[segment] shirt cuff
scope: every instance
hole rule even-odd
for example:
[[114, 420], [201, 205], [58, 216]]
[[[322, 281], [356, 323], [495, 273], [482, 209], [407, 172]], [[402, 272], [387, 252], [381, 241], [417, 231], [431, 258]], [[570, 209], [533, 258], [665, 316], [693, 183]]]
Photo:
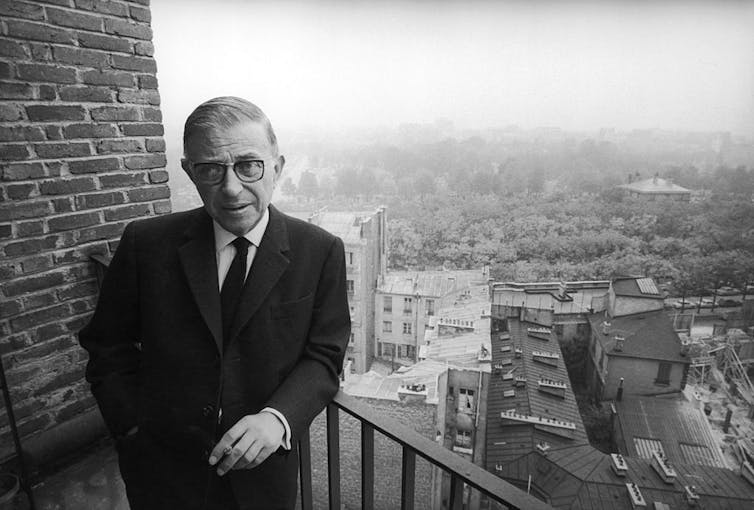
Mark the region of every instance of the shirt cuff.
[[260, 412], [268, 412], [272, 414], [277, 417], [282, 424], [284, 428], [284, 435], [282, 441], [282, 447], [286, 450], [291, 450], [291, 443], [290, 445], [291, 433], [290, 428], [287, 420], [284, 415], [277, 410], [270, 407], [266, 407]]

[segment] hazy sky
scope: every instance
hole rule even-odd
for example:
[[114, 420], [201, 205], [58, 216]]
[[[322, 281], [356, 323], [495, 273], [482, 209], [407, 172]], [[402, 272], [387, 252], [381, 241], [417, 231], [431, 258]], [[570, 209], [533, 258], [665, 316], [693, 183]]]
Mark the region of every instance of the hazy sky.
[[405, 122], [431, 122], [440, 117], [452, 119], [459, 128], [516, 125], [524, 127], [551, 126], [580, 130], [614, 126], [619, 129], [658, 128], [705, 131], [724, 130], [754, 136], [754, 1], [581, 2], [421, 1], [213, 1], [152, 0], [152, 14], [162, 105], [167, 130], [179, 129], [188, 113], [201, 101], [217, 95], [241, 95], [264, 108], [275, 126], [285, 129], [306, 125], [320, 128], [383, 125], [393, 126]]

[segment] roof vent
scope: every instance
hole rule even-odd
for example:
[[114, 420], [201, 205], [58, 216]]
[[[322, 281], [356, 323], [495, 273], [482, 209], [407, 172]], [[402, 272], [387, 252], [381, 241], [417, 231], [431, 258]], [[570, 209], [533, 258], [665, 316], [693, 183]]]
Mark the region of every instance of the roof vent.
[[700, 498], [698, 494], [695, 486], [691, 485], [686, 485], [688, 486], [684, 486], [684, 491], [686, 500], [689, 505], [693, 507], [697, 504]]
[[651, 464], [654, 469], [666, 484], [673, 484], [677, 475], [676, 471], [674, 470], [666, 456], [662, 453], [658, 451], [652, 451], [652, 457]]
[[625, 337], [620, 335], [616, 335], [615, 338], [615, 345], [614, 350], [620, 352], [622, 352], [624, 348], [625, 341]]
[[682, 339], [681, 342], [681, 347], [680, 352], [681, 356], [687, 356], [689, 352], [691, 343], [692, 342], [688, 339]]
[[545, 442], [546, 441], [542, 441], [537, 443], [536, 448], [539, 452], [545, 455], [547, 455], [547, 453], [551, 447], [550, 447], [549, 443]]
[[611, 323], [607, 321], [603, 321], [602, 326], [602, 332], [604, 335], [608, 335], [611, 324]]
[[623, 477], [627, 475], [628, 470], [628, 466], [624, 458], [621, 454], [617, 454], [613, 453], [611, 456], [612, 463], [611, 466], [616, 475]]
[[503, 468], [501, 464], [497, 464], [496, 462], [495, 467], [495, 471], [498, 472], [498, 473], [503, 471]]
[[632, 506], [634, 509], [647, 506], [646, 502], [637, 484], [629, 481], [626, 485], [628, 491]]

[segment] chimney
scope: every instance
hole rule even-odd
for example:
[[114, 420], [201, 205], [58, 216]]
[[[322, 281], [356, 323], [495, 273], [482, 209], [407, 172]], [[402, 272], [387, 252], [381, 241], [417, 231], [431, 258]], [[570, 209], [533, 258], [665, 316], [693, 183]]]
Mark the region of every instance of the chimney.
[[622, 401], [624, 377], [623, 379], [621, 376], [620, 380], [619, 385], [617, 392], [616, 399], [618, 401]]
[[616, 335], [615, 338], [616, 343], [614, 349], [615, 351], [622, 352], [624, 347], [625, 339], [626, 338], [620, 335]]
[[611, 325], [609, 321], [603, 321], [602, 326], [602, 331], [603, 335], [607, 335], [609, 334], [609, 330]]
[[682, 339], [681, 342], [681, 347], [680, 352], [681, 356], [687, 356], [689, 352], [690, 348], [691, 341], [687, 339]]

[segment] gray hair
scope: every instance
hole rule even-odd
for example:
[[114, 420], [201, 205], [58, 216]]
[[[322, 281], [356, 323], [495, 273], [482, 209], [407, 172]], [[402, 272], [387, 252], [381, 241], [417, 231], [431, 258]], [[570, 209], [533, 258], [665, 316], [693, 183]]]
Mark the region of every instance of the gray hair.
[[186, 155], [186, 149], [189, 138], [196, 133], [204, 130], [222, 128], [229, 128], [248, 121], [261, 123], [266, 131], [268, 139], [274, 155], [278, 155], [277, 139], [269, 119], [261, 109], [249, 101], [235, 96], [221, 96], [206, 101], [199, 105], [188, 117], [185, 123], [183, 136], [184, 156]]

